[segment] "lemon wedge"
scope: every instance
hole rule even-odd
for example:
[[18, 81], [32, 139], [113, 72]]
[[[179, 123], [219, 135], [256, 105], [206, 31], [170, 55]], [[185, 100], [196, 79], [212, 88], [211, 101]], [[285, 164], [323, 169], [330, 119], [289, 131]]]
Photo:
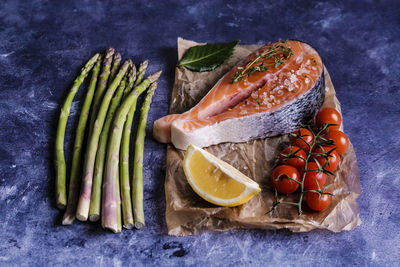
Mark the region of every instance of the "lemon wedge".
[[258, 184], [232, 166], [216, 157], [208, 152], [194, 145], [189, 145], [186, 151], [183, 163], [184, 172], [189, 183], [193, 190], [201, 197], [205, 200], [219, 206], [226, 206], [230, 207], [240, 205], [248, 201], [261, 190]]

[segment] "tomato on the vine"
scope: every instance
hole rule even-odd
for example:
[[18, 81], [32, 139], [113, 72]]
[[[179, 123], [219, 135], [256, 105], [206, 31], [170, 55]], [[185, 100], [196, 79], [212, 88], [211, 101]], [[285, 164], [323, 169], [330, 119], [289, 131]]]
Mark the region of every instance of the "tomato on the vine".
[[[325, 165], [325, 167], [325, 169], [331, 172], [335, 171], [338, 167], [340, 158], [336, 150], [330, 151], [336, 147], [332, 146], [319, 146], [315, 149], [314, 149], [313, 153], [326, 154], [328, 158], [328, 159], [323, 155], [313, 155], [312, 158], [313, 162], [318, 161], [322, 168]], [[330, 161], [326, 164], [326, 166], [325, 164], [328, 160]]]
[[299, 183], [298, 183], [287, 178], [288, 177], [299, 182], [300, 182], [300, 177], [299, 173], [295, 167], [288, 165], [280, 165], [273, 170], [271, 177], [271, 182], [278, 192], [285, 194], [289, 194], [295, 192], [299, 186]]
[[321, 194], [314, 192], [307, 192], [305, 198], [306, 198], [306, 202], [309, 208], [315, 211], [323, 211], [323, 210], [327, 209], [331, 202], [331, 195], [327, 194]]
[[[302, 139], [293, 137], [290, 137], [290, 141], [293, 146], [296, 146], [302, 149], [307, 153], [309, 152], [309, 145], [312, 145], [314, 137], [311, 131], [305, 128], [300, 128], [300, 129], [293, 132], [293, 134], [295, 134], [301, 137]], [[305, 140], [303, 142], [302, 138], [303, 139]]]
[[334, 131], [330, 130], [329, 132], [324, 135], [325, 138], [333, 141], [333, 145], [336, 146], [336, 150], [339, 155], [341, 155], [345, 153], [348, 147], [349, 143], [348, 137], [343, 132], [339, 131]]
[[308, 162], [307, 167], [307, 171], [304, 180], [304, 189], [307, 190], [315, 190], [322, 189], [324, 186], [327, 178], [326, 174], [321, 171], [317, 170], [319, 169], [318, 165], [314, 162]]
[[294, 167], [301, 173], [304, 169], [305, 164], [306, 154], [302, 149], [296, 146], [289, 146], [282, 150], [280, 157], [280, 161], [284, 164], [290, 165]]
[[340, 113], [335, 109], [333, 108], [323, 108], [317, 113], [316, 118], [316, 125], [320, 128], [326, 123], [331, 124], [335, 124], [330, 126], [329, 127], [329, 131], [335, 130], [339, 130], [342, 120]]

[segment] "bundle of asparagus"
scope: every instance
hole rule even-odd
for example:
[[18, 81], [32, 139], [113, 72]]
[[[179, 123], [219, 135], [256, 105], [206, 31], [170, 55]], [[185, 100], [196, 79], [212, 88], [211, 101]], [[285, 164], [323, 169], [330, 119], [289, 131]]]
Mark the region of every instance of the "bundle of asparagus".
[[[61, 109], [56, 138], [56, 155], [55, 159], [56, 175], [56, 197], [57, 207], [62, 210], [66, 209], [62, 221], [62, 225], [71, 225], [76, 218], [82, 221], [97, 221], [101, 218], [102, 226], [116, 233], [122, 231], [122, 225], [127, 229], [135, 228], [139, 229], [144, 227], [143, 196], [143, 159], [145, 130], [152, 97], [157, 87], [157, 81], [161, 74], [161, 70], [143, 80], [148, 64], [147, 60], [140, 64], [138, 71], [131, 60], [126, 60], [120, 68], [121, 55], [112, 48], [108, 48], [105, 54], [95, 54], [85, 65], [76, 79]], [[66, 164], [64, 154], [64, 139], [67, 122], [72, 102], [78, 90], [91, 70], [92, 75], [80, 115], [78, 124], [75, 134], [74, 146], [67, 198]], [[129, 152], [131, 129], [136, 108], [138, 97], [147, 89], [147, 93], [141, 111], [138, 126], [134, 157], [133, 178], [129, 178]], [[83, 153], [82, 149], [85, 133], [87, 137], [87, 142], [83, 159]]]

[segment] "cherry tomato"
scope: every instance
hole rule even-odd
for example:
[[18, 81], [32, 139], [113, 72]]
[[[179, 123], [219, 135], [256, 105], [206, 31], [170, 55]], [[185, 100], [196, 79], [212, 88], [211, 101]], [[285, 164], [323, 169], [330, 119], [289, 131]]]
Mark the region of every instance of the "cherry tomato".
[[339, 130], [342, 120], [340, 113], [335, 109], [333, 108], [323, 108], [317, 113], [316, 118], [316, 125], [320, 128], [326, 123], [330, 124], [334, 124], [336, 125], [329, 126], [329, 131], [334, 130]]
[[307, 165], [307, 170], [313, 170], [311, 171], [307, 171], [307, 172], [304, 179], [304, 189], [307, 190], [316, 190], [321, 189], [324, 187], [326, 180], [327, 177], [325, 173], [318, 171], [318, 165], [314, 162], [309, 162]]
[[[306, 156], [306, 154], [303, 150], [296, 146], [289, 146], [282, 150], [280, 157], [280, 161], [284, 164], [290, 165], [295, 167], [299, 172], [300, 173], [305, 170], [304, 169]], [[290, 156], [285, 156], [288, 155]]]
[[292, 179], [300, 182], [300, 177], [299, 173], [295, 167], [288, 165], [280, 165], [274, 169], [271, 176], [271, 180], [273, 185], [276, 189], [277, 191], [281, 193], [288, 194], [295, 192], [299, 186], [299, 183], [283, 177], [279, 178], [280, 176], [285, 175], [289, 176]]
[[307, 153], [309, 152], [309, 146], [306, 144], [312, 145], [313, 141], [313, 134], [308, 129], [304, 128], [300, 128], [300, 129], [293, 132], [295, 134], [302, 137], [305, 141], [305, 143], [302, 139], [298, 138], [290, 137], [290, 141], [293, 146], [296, 146], [302, 149]]
[[332, 140], [334, 145], [336, 146], [336, 150], [339, 155], [340, 155], [344, 154], [347, 150], [349, 143], [348, 137], [342, 132], [340, 131], [333, 131], [331, 130], [323, 136], [326, 138]]
[[328, 157], [329, 161], [326, 165], [325, 164], [328, 160], [322, 155], [314, 155], [312, 160], [315, 162], [316, 160], [323, 168], [324, 164], [325, 166], [325, 169], [331, 172], [334, 172], [337, 168], [339, 164], [339, 156], [336, 150], [332, 151], [331, 150], [335, 147], [333, 146], [319, 146], [312, 152], [315, 153], [326, 153], [330, 152]]
[[331, 195], [327, 194], [322, 194], [320, 199], [320, 195], [318, 193], [314, 192], [307, 192], [306, 195], [306, 202], [309, 208], [315, 211], [322, 211], [324, 210], [330, 205], [331, 201]]

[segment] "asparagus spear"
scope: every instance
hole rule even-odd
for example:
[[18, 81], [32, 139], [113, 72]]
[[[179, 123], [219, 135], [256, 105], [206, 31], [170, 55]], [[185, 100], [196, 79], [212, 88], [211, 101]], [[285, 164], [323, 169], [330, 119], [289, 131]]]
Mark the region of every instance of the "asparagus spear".
[[161, 71], [151, 75], [146, 79], [131, 92], [123, 102], [121, 106], [118, 109], [115, 115], [112, 131], [107, 146], [105, 174], [103, 182], [102, 203], [102, 226], [109, 229], [114, 232], [119, 232], [118, 219], [118, 208], [117, 204], [119, 195], [117, 197], [118, 189], [118, 181], [117, 177], [120, 146], [121, 142], [122, 130], [127, 114], [131, 108], [131, 107], [136, 106], [138, 96], [152, 83], [158, 79], [161, 74]]
[[56, 186], [56, 201], [58, 209], [65, 209], [67, 204], [66, 181], [66, 167], [64, 153], [64, 139], [67, 121], [70, 112], [70, 108], [74, 97], [76, 93], [91, 69], [92, 69], [100, 55], [101, 54], [95, 54], [85, 65], [81, 70], [80, 75], [76, 78], [72, 87], [61, 109], [56, 136], [55, 147]]
[[83, 177], [80, 196], [76, 215], [77, 219], [82, 221], [86, 221], [88, 217], [91, 196], [94, 166], [95, 162], [95, 158], [97, 150], [99, 138], [102, 130], [109, 105], [112, 97], [121, 80], [126, 73], [128, 68], [132, 65], [132, 60], [126, 60], [112, 83], [108, 88], [104, 95], [103, 99], [98, 112], [97, 118], [92, 129], [92, 132], [88, 142], [86, 151], [84, 164]]
[[102, 131], [100, 137], [95, 160], [94, 172], [92, 188], [92, 192], [90, 201], [89, 214], [89, 220], [93, 222], [98, 220], [100, 217], [100, 210], [101, 188], [103, 173], [106, 148], [108, 136], [115, 110], [117, 109], [120, 104], [122, 98], [122, 94], [125, 89], [127, 81], [126, 76], [121, 82], [115, 94], [112, 99]]
[[117, 73], [121, 60], [121, 54], [118, 52], [114, 54], [113, 61], [111, 69], [109, 78], [108, 82], [109, 86], [114, 79]]
[[129, 94], [133, 87], [136, 79], [136, 74], [137, 74], [136, 70], [136, 66], [133, 64], [128, 75], [128, 81], [129, 85], [126, 87], [123, 93], [123, 99], [125, 99], [126, 95]]
[[[122, 138], [121, 142], [120, 161], [120, 170], [121, 190], [122, 204], [124, 223], [125, 228], [129, 229], [133, 229], [133, 213], [131, 199], [130, 189], [129, 168], [129, 151], [131, 131], [132, 122], [134, 117], [135, 110], [136, 106], [132, 106], [128, 113], [124, 126]], [[141, 81], [147, 68], [148, 64], [148, 60], [146, 60], [140, 64], [135, 84]]]
[[145, 73], [148, 66], [148, 60], [146, 60], [142, 62], [139, 67], [137, 75], [137, 78], [135, 82], [135, 86], [140, 84]]
[[[118, 168], [117, 166], [116, 177], [116, 210], [117, 224], [117, 228], [116, 232], [121, 232], [122, 228], [121, 211], [121, 196], [120, 192], [119, 173]], [[118, 163], [117, 164], [118, 166]]]
[[[121, 188], [122, 207], [123, 217], [124, 227], [128, 229], [132, 229], [133, 227], [133, 218], [131, 200], [130, 194], [129, 179], [128, 181], [127, 192], [125, 191]], [[136, 69], [135, 65], [133, 65], [128, 76], [129, 78], [129, 84], [124, 91], [124, 95], [123, 97], [124, 99], [127, 94], [129, 94], [132, 89], [133, 88], [136, 76]], [[122, 217], [119, 213], [118, 218]], [[120, 208], [118, 211], [121, 212]], [[120, 207], [120, 203], [119, 206], [117, 207]], [[119, 185], [118, 188], [120, 188]]]
[[113, 48], [109, 48], [106, 50], [105, 57], [103, 63], [102, 69], [99, 80], [94, 97], [93, 101], [92, 110], [90, 115], [89, 130], [89, 136], [90, 138], [91, 134], [98, 111], [100, 105], [105, 91], [110, 74], [110, 70], [113, 57], [115, 51]]
[[140, 118], [137, 133], [135, 147], [134, 161], [133, 178], [132, 187], [133, 185], [132, 196], [134, 207], [134, 212], [135, 228], [140, 229], [145, 226], [145, 221], [143, 207], [143, 160], [144, 144], [146, 132], [145, 133], [148, 114], [153, 96], [155, 91], [157, 87], [157, 82], [154, 82], [150, 87], [148, 91], [145, 99], [141, 109]]
[[62, 222], [63, 225], [68, 225], [72, 224], [75, 218], [76, 207], [79, 195], [79, 176], [81, 169], [81, 160], [82, 154], [81, 150], [82, 146], [89, 113], [98, 77], [100, 70], [102, 59], [102, 55], [100, 55], [93, 69], [90, 83], [80, 115], [77, 129], [76, 130], [72, 163], [69, 186], [68, 199], [67, 208], [64, 214]]
[[[100, 137], [99, 146], [97, 150], [94, 170], [94, 174], [92, 188], [92, 193], [90, 202], [89, 213], [89, 220], [93, 222], [98, 220], [100, 218], [101, 196], [101, 188], [104, 169], [104, 163], [106, 151], [107, 142], [110, 129], [113, 117], [116, 110], [120, 104], [123, 96], [126, 92], [131, 90], [134, 84], [135, 79], [136, 75], [136, 67], [132, 64], [131, 68], [129, 69], [128, 78], [125, 77], [119, 88], [113, 98], [108, 112], [106, 120], [104, 124], [102, 132]], [[132, 219], [132, 225], [133, 223], [133, 217]]]

